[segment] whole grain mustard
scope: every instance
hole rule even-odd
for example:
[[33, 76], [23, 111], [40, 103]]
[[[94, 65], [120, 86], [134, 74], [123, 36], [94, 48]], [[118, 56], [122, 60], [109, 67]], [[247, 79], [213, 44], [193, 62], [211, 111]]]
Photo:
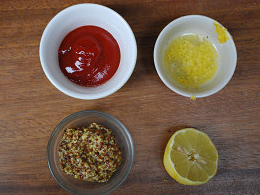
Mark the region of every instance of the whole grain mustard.
[[118, 146], [114, 135], [112, 130], [106, 128], [102, 126], [95, 123], [91, 123], [89, 127], [79, 128], [69, 128], [65, 130], [59, 147], [60, 166], [63, 171], [68, 174], [76, 178], [89, 181], [96, 182], [104, 182], [108, 181], [114, 172], [116, 171], [122, 160], [122, 153]]

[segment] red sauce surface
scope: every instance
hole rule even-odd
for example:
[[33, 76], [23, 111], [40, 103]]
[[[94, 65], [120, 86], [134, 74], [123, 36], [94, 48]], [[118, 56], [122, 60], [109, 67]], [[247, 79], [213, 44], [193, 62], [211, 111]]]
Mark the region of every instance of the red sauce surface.
[[58, 52], [60, 68], [64, 75], [68, 77], [68, 79], [77, 84], [82, 86], [91, 87], [97, 86], [102, 84], [109, 80], [113, 76], [117, 70], [120, 62], [120, 50], [117, 42], [113, 36], [107, 31], [99, 27], [95, 26], [82, 26], [70, 32], [63, 40], [61, 44]]

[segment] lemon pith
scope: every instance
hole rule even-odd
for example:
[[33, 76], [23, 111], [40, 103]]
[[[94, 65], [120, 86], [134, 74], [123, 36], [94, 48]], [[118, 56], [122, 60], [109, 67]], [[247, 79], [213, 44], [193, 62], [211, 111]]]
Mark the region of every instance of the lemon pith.
[[170, 176], [180, 183], [187, 185], [198, 185], [203, 184], [210, 180], [217, 172], [218, 160], [218, 154], [216, 149], [210, 138], [204, 133], [195, 129], [191, 128], [187, 128], [178, 131], [174, 133], [168, 142], [165, 150], [163, 162], [166, 170]]

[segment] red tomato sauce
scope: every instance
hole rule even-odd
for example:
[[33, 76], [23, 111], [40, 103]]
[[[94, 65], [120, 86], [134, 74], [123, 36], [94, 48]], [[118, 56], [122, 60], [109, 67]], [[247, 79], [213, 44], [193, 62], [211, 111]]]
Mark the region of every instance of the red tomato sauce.
[[71, 81], [79, 85], [89, 87], [93, 87], [98, 86], [106, 82], [114, 75], [118, 68], [120, 61], [120, 49], [118, 44], [114, 37], [107, 31], [99, 27], [95, 26], [82, 26], [70, 32], [63, 40], [59, 48], [58, 54], [59, 60], [59, 65], [61, 70], [66, 77]]

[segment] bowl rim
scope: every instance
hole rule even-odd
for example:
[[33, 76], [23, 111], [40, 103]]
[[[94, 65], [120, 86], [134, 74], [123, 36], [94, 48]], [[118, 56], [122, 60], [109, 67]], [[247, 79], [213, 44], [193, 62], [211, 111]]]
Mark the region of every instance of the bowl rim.
[[49, 152], [51, 148], [50, 147], [51, 144], [54, 136], [58, 130], [59, 127], [65, 122], [69, 119], [79, 114], [85, 113], [89, 114], [93, 113], [102, 115], [112, 119], [113, 120], [121, 126], [123, 127], [125, 133], [126, 133], [128, 140], [129, 138], [130, 147], [132, 155], [130, 156], [132, 160], [131, 159], [130, 165], [126, 173], [123, 178], [115, 187], [104, 193], [102, 194], [108, 194], [115, 190], [125, 181], [129, 174], [132, 168], [134, 160], [134, 143], [130, 134], [126, 127], [124, 126], [122, 122], [121, 122], [115, 117], [107, 113], [101, 111], [93, 110], [82, 110], [84, 111], [79, 111], [72, 114], [71, 114], [63, 119], [55, 128], [50, 136], [49, 140], [48, 141], [47, 149], [46, 153], [47, 157], [47, 164], [52, 176], [59, 185], [60, 186], [67, 191], [75, 195], [86, 195], [84, 194], [78, 194], [70, 190], [63, 185], [62, 185], [53, 172], [50, 163], [50, 159]]
[[[223, 27], [224, 27], [222, 24], [215, 20], [207, 16], [201, 15], [186, 15], [175, 19], [165, 26], [157, 38], [155, 43], [154, 50], [153, 54], [155, 67], [158, 75], [165, 85], [170, 89], [176, 93], [183, 96], [187, 97], [191, 97], [191, 93], [180, 90], [176, 87], [175, 86], [170, 84], [164, 77], [160, 70], [159, 66], [160, 66], [158, 62], [157, 55], [159, 49], [159, 45], [161, 41], [164, 37], [167, 32], [168, 34], [168, 30], [174, 28], [177, 23], [181, 21], [184, 21], [188, 19], [193, 18], [198, 19], [198, 18], [202, 19], [210, 20], [213, 22], [215, 22]], [[233, 38], [227, 29], [231, 44], [234, 50], [234, 62], [232, 63], [232, 67], [227, 77], [227, 79], [223, 80], [223, 82], [216, 87], [214, 87], [204, 92], [202, 92], [196, 95], [196, 98], [201, 98], [209, 96], [214, 94], [218, 92], [224, 88], [229, 82], [233, 76], [236, 68], [237, 62], [237, 52], [235, 44]]]
[[[39, 53], [41, 66], [45, 74], [48, 79], [56, 89], [69, 96], [74, 98], [86, 100], [91, 100], [103, 98], [108, 96], [114, 93], [124, 86], [131, 76], [135, 68], [137, 59], [137, 45], [135, 36], [130, 26], [124, 18], [118, 13], [112, 9], [106, 6], [94, 3], [82, 3], [80, 4], [76, 4], [68, 7], [64, 9], [59, 12], [49, 21], [44, 30], [42, 34], [39, 46]], [[49, 31], [49, 30], [55, 21], [59, 17], [63, 14], [71, 9], [74, 9], [83, 6], [94, 6], [102, 8], [100, 9], [105, 9], [112, 13], [122, 21], [128, 30], [131, 38], [129, 39], [133, 40], [133, 52], [132, 63], [128, 66], [132, 68], [127, 72], [128, 74], [121, 79], [121, 84], [116, 88], [112, 88], [104, 92], [93, 95], [94, 94], [84, 94], [77, 92], [69, 90], [65, 87], [59, 84], [55, 79], [50, 76], [46, 67], [47, 66], [43, 56], [43, 42], [44, 42]], [[114, 77], [110, 78], [111, 79]]]

